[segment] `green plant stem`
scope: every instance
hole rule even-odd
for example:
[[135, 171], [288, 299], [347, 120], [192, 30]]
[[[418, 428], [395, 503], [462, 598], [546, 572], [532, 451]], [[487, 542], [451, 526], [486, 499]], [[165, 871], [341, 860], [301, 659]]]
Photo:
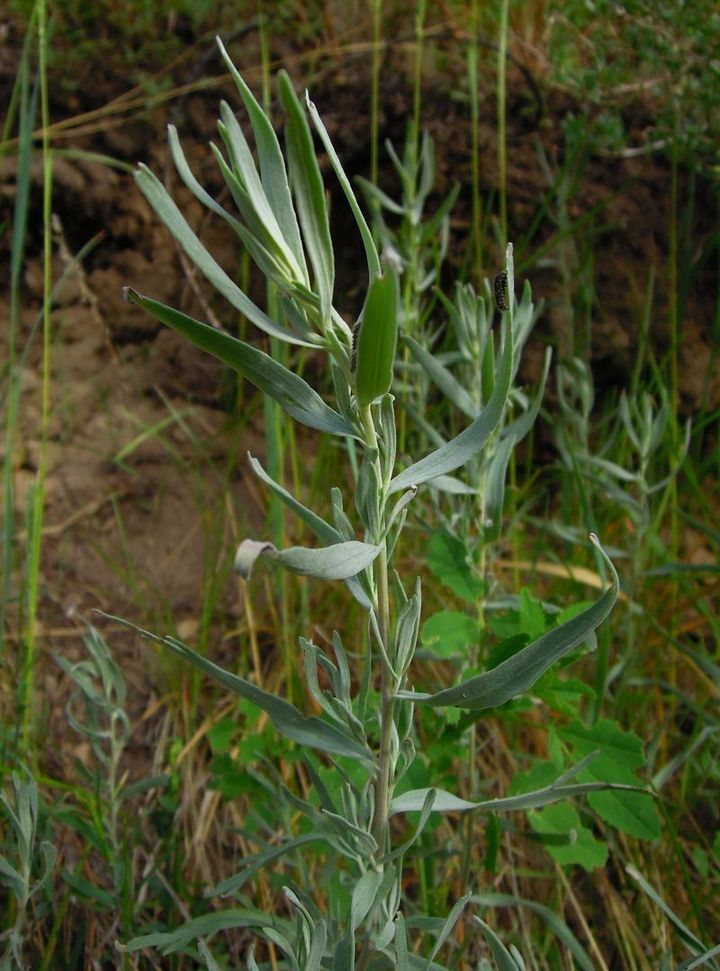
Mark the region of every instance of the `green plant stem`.
[[31, 503], [28, 562], [27, 619], [24, 662], [20, 690], [19, 704], [21, 715], [21, 747], [27, 758], [31, 755], [31, 743], [37, 615], [39, 588], [47, 452], [46, 448], [50, 408], [51, 309], [50, 297], [52, 286], [52, 239], [51, 224], [52, 202], [52, 157], [49, 139], [49, 98], [47, 78], [47, 12], [45, 0], [38, 0], [38, 33], [43, 171], [43, 354], [38, 466]]
[[[397, 687], [394, 674], [388, 662], [390, 655], [390, 603], [387, 545], [383, 538], [381, 551], [375, 561], [376, 612], [381, 643], [381, 690], [380, 713], [380, 739], [373, 825], [372, 833], [378, 845], [379, 854], [384, 855], [389, 815], [389, 809], [393, 786], [392, 743], [395, 704], [394, 697]], [[365, 406], [360, 414], [365, 434], [365, 445], [370, 450], [378, 450], [378, 441], [370, 406]], [[384, 532], [384, 517], [380, 527]], [[371, 537], [374, 542], [380, 537]]]
[[479, 101], [478, 52], [477, 36], [479, 19], [478, 0], [472, 0], [471, 11], [471, 41], [468, 47], [468, 79], [470, 99], [471, 123], [471, 170], [472, 192], [472, 223], [470, 248], [472, 273], [478, 286], [482, 281], [483, 260], [481, 226], [482, 218], [482, 202], [480, 192], [479, 148], [480, 144], [479, 131]]
[[501, 237], [503, 246], [507, 245], [508, 235], [507, 202], [507, 180], [506, 103], [507, 99], [506, 84], [506, 71], [508, 42], [509, 0], [502, 0], [500, 29], [498, 50], [497, 109], [498, 141], [498, 154], [500, 221]]
[[372, 184], [377, 184], [378, 172], [379, 111], [380, 74], [381, 58], [382, 0], [372, 0], [373, 45], [372, 52], [371, 83], [371, 133], [370, 146], [371, 156], [370, 177]]

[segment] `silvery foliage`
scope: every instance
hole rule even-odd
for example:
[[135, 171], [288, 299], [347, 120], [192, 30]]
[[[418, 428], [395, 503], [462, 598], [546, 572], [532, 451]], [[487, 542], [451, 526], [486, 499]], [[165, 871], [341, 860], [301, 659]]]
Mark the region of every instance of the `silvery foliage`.
[[[311, 971], [443, 969], [436, 958], [472, 899], [462, 896], [445, 919], [426, 918], [403, 898], [403, 860], [434, 812], [516, 811], [587, 793], [603, 784], [574, 782], [587, 759], [538, 792], [474, 802], [435, 787], [393, 794], [415, 756], [414, 705], [491, 709], [528, 690], [550, 665], [583, 643], [611, 611], [617, 595], [617, 574], [596, 540], [612, 579], [611, 586], [588, 608], [489, 671], [433, 693], [413, 691], [412, 682], [422, 604], [421, 578], [405, 585], [393, 569], [393, 555], [410, 505], [420, 489], [460, 471], [481, 456], [504, 421], [523, 338], [535, 314], [527, 286], [519, 303], [513, 299], [493, 340], [487, 339], [481, 356], [487, 396], [466, 402], [467, 426], [455, 437], [398, 469], [393, 381], [399, 311], [397, 270], [381, 262], [373, 238], [324, 126], [311, 100], [301, 104], [286, 74], [279, 74], [280, 95], [286, 117], [284, 155], [268, 118], [220, 45], [248, 116], [255, 140], [256, 156], [229, 106], [223, 102], [219, 127], [226, 154], [212, 147], [238, 213], [230, 214], [200, 186], [189, 168], [174, 128], [170, 130], [170, 147], [180, 176], [193, 194], [233, 228], [277, 293], [278, 316], [271, 320], [222, 270], [197, 237], [161, 183], [145, 166], [136, 174], [139, 187], [191, 260], [228, 301], [261, 330], [291, 345], [310, 348], [325, 357], [336, 397], [329, 403], [298, 374], [251, 345], [128, 288], [125, 296], [245, 376], [300, 423], [353, 443], [362, 455], [353, 497], [358, 527], [340, 489], [332, 489], [330, 519], [320, 516], [269, 476], [256, 457], [248, 456], [255, 475], [316, 535], [319, 546], [278, 549], [266, 541], [246, 540], [239, 548], [235, 566], [246, 579], [262, 560], [301, 575], [343, 581], [367, 615], [366, 667], [351, 678], [350, 656], [363, 653], [335, 630], [330, 646], [300, 638], [307, 690], [320, 714], [307, 716], [300, 708], [221, 667], [177, 639], [140, 631], [265, 711], [278, 732], [302, 748], [315, 799], [303, 799], [269, 768], [261, 783], [280, 806], [290, 806], [303, 819], [299, 830], [283, 834], [243, 862], [243, 867], [215, 890], [235, 897], [240, 906], [193, 920], [172, 932], [145, 935], [124, 945], [129, 952], [152, 946], [171, 954], [200, 939], [200, 954], [208, 969], [219, 966], [202, 939], [231, 928], [249, 928], [273, 945], [282, 968]], [[335, 268], [326, 200], [309, 121], [320, 139], [356, 221], [366, 254], [366, 299], [355, 328], [350, 329], [333, 304]], [[287, 906], [274, 915], [257, 911], [240, 891], [262, 867], [301, 854], [308, 843], [321, 843], [335, 859], [348, 893], [320, 910], [312, 886], [286, 887]], [[398, 845], [390, 828], [391, 817], [418, 812], [414, 830]], [[320, 764], [341, 780], [336, 796], [323, 784]], [[513, 246], [507, 246], [508, 293], [514, 294]], [[438, 372], [434, 377], [451, 399], [464, 397]], [[251, 970], [261, 967], [250, 950], [246, 965]], [[419, 936], [427, 943], [421, 958], [415, 947]]]

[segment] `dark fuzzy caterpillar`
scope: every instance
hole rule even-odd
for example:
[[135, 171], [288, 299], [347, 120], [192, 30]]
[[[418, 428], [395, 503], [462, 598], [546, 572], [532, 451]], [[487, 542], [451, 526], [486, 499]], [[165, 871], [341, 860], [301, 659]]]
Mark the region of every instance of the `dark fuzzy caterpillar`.
[[508, 284], [507, 271], [501, 271], [494, 277], [493, 284], [494, 293], [496, 305], [500, 312], [509, 311]]
[[350, 365], [351, 373], [355, 373], [357, 362], [357, 348], [359, 335], [361, 324], [361, 320], [358, 320], [353, 327], [352, 332], [351, 358]]

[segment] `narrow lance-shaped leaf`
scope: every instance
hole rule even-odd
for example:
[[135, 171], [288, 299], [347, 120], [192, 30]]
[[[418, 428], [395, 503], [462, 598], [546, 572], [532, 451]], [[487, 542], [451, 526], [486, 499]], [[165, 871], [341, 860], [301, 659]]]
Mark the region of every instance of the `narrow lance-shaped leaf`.
[[372, 279], [381, 272], [380, 262], [373, 238], [370, 230], [359, 206], [351, 185], [345, 173], [325, 127], [314, 104], [306, 94], [306, 100], [309, 114], [326, 150], [332, 166], [349, 203], [359, 229], [365, 249], [369, 278]]
[[565, 623], [550, 631], [503, 662], [493, 669], [451, 688], [432, 694], [398, 691], [398, 697], [434, 707], [450, 706], [478, 710], [499, 706], [530, 688], [551, 665], [581, 644], [609, 614], [615, 603], [619, 589], [619, 579], [614, 566], [593, 533], [589, 537], [605, 559], [612, 577], [612, 584], [595, 603]]
[[278, 78], [281, 99], [288, 117], [286, 129], [286, 147], [292, 188], [305, 244], [315, 275], [320, 301], [321, 316], [324, 325], [329, 321], [334, 284], [334, 258], [323, 182], [315, 153], [310, 130], [302, 107], [286, 72], [280, 70]]
[[389, 494], [430, 480], [438, 476], [447, 474], [463, 466], [482, 449], [498, 425], [506, 405], [512, 374], [513, 341], [512, 328], [507, 327], [500, 365], [500, 373], [492, 395], [487, 405], [474, 421], [466, 429], [453, 439], [422, 459], [407, 468], [392, 480], [388, 489]]
[[306, 275], [306, 269], [300, 233], [292, 202], [285, 164], [278, 140], [270, 120], [257, 101], [230, 58], [221, 40], [217, 37], [217, 42], [223, 58], [235, 82], [251, 121], [259, 158], [262, 183], [268, 200], [286, 241], [291, 248], [297, 261]]
[[125, 297], [144, 309], [199, 347], [233, 368], [267, 395], [277, 401], [284, 410], [298, 421], [313, 428], [341, 436], [356, 436], [353, 428], [318, 395], [305, 380], [256, 347], [218, 330], [156, 300], [142, 295], [130, 288], [124, 288]]
[[446, 397], [470, 419], [475, 419], [478, 414], [478, 407], [470, 395], [454, 376], [437, 358], [418, 342], [408, 335], [404, 340], [414, 357]]
[[105, 616], [136, 632], [142, 637], [160, 644], [194, 665], [233, 692], [251, 702], [267, 713], [277, 730], [299, 745], [359, 760], [368, 768], [374, 768], [374, 760], [370, 751], [335, 726], [314, 716], [306, 717], [289, 702], [226, 670], [196, 652], [186, 644], [171, 636], [160, 636], [139, 627], [121, 618], [101, 612]]
[[191, 260], [220, 293], [238, 310], [263, 331], [288, 343], [311, 347], [315, 346], [274, 322], [251, 301], [216, 262], [190, 227], [185, 218], [160, 181], [147, 167], [141, 164], [135, 175], [136, 182], [149, 203]]
[[397, 310], [398, 288], [397, 278], [393, 270], [387, 267], [383, 276], [375, 277], [371, 282], [359, 325], [359, 332], [357, 338], [355, 377], [356, 397], [360, 406], [365, 407], [389, 391], [392, 383], [397, 337]]

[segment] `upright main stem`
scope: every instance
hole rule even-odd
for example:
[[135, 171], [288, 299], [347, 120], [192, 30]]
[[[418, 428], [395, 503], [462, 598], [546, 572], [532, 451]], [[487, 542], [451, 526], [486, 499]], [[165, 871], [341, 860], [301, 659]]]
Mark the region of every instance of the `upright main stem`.
[[[394, 696], [396, 687], [393, 675], [384, 657], [382, 658], [380, 722], [380, 744], [377, 783], [375, 795], [375, 814], [373, 824], [373, 835], [377, 842], [380, 853], [383, 853], [393, 787], [392, 744], [392, 732], [394, 720]], [[383, 548], [376, 560], [376, 585], [378, 597], [378, 624], [385, 651], [389, 653], [390, 616], [387, 549], [384, 541]]]
[[[397, 687], [394, 674], [388, 662], [391, 656], [390, 635], [391, 630], [387, 540], [383, 537], [371, 536], [372, 542], [381, 542], [381, 551], [375, 561], [376, 614], [381, 642], [380, 658], [381, 664], [380, 741], [375, 796], [375, 805], [372, 831], [380, 853], [384, 852], [393, 784], [392, 738], [394, 719], [394, 697]], [[365, 444], [368, 449], [377, 450], [379, 445], [370, 406], [362, 410], [362, 422], [365, 435]], [[381, 469], [378, 478], [382, 485], [380, 528], [383, 535], [385, 530], [385, 486]]]

